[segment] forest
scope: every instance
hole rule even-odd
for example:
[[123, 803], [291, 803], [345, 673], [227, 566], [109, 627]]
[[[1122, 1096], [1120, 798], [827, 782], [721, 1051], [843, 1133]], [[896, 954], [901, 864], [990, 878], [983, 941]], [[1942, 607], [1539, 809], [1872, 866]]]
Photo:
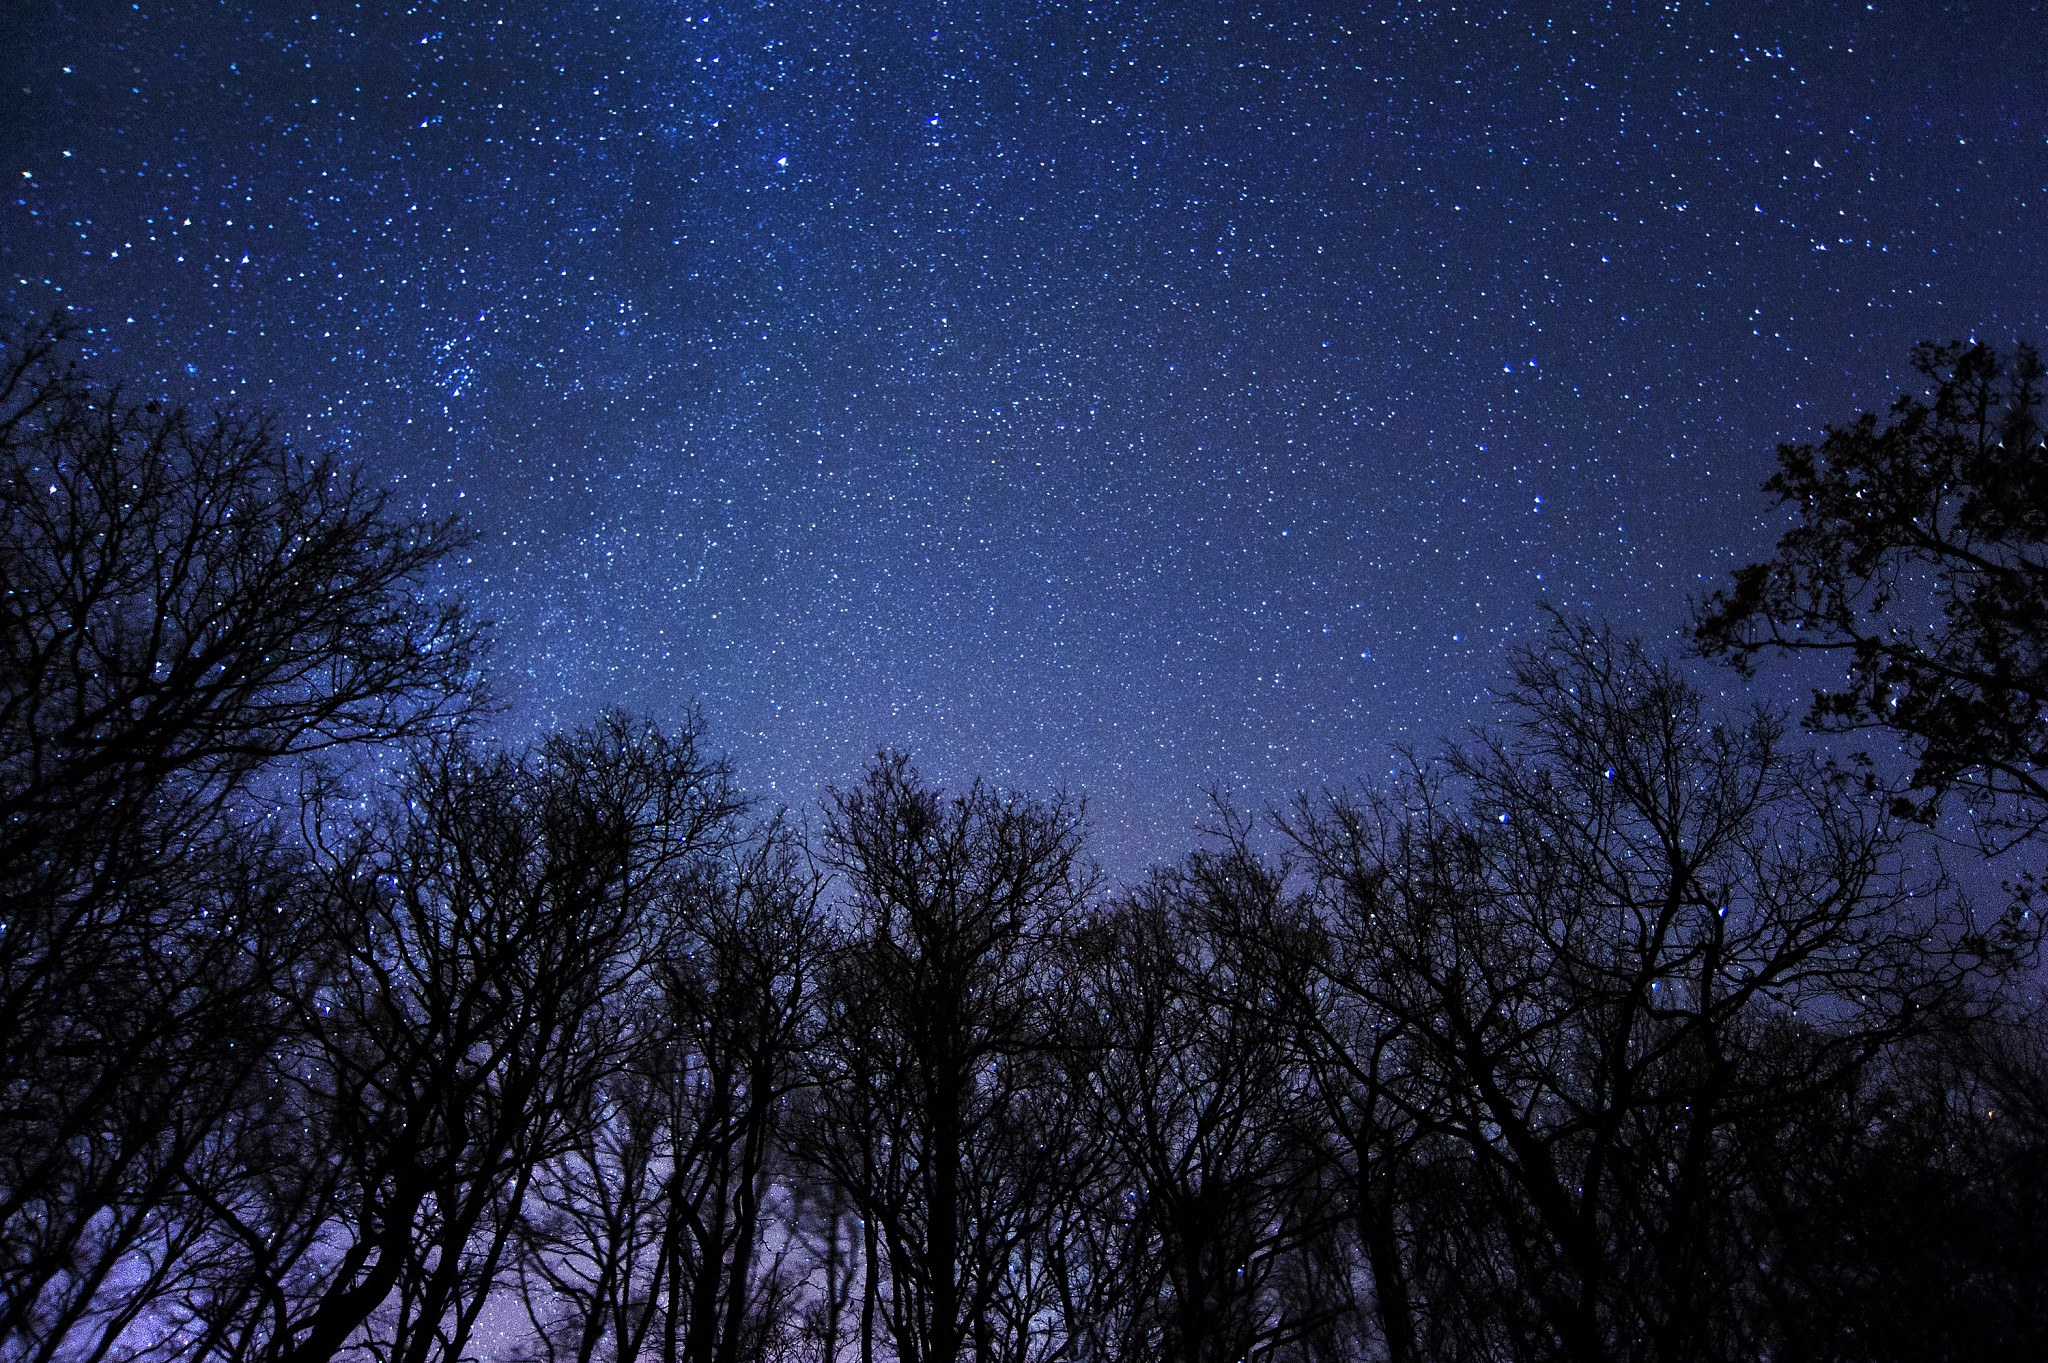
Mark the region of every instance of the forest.
[[[881, 753], [805, 817], [745, 799], [697, 720], [609, 714], [528, 744], [494, 738], [484, 631], [436, 575], [467, 532], [410, 515], [348, 463], [294, 450], [262, 415], [139, 402], [84, 370], [64, 321], [13, 327], [0, 354], [0, 574], [0, 1359], [8, 1363], [877, 1363], [1909, 1360], [2048, 1358], [2048, 1019], [2039, 1000], [2037, 891], [2048, 830], [2048, 491], [2036, 353], [1930, 344], [1914, 356], [1927, 391], [1780, 450], [1770, 489], [1791, 515], [1774, 557], [1743, 569], [1666, 651], [1566, 615], [1514, 654], [1486, 727], [1410, 757], [1403, 772], [1252, 812], [1218, 804], [1210, 836], [1135, 884], [1109, 885], [1090, 861], [1083, 805], [1067, 793], [936, 787], [905, 754]], [[1768, 663], [1820, 677], [1809, 709], [1709, 699], [1702, 671], [1740, 680]]]

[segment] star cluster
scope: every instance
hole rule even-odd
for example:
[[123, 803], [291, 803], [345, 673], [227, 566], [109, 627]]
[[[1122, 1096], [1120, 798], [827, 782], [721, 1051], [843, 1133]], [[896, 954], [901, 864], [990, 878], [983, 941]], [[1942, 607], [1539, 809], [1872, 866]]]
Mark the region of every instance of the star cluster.
[[1917, 339], [2041, 337], [2048, 298], [2048, 24], [2033, 5], [1599, 3], [1513, 6], [949, 3], [228, 3], [98, 1], [17, 11], [10, 27], [0, 265], [14, 314], [73, 308], [101, 371], [153, 392], [266, 407], [301, 442], [341, 447], [429, 513], [464, 512], [478, 542], [448, 575], [497, 624], [496, 681], [515, 725], [574, 723], [611, 704], [671, 717], [694, 701], [755, 792], [803, 805], [882, 745], [912, 750], [934, 776], [1087, 792], [1103, 858], [1122, 870], [1177, 853], [1217, 787], [1253, 805], [1384, 768], [1388, 749], [1474, 720], [1506, 647], [1538, 629], [1544, 602], [1669, 640], [1694, 597], [1769, 543], [1778, 524], [1758, 490], [1775, 444], [1890, 400]]

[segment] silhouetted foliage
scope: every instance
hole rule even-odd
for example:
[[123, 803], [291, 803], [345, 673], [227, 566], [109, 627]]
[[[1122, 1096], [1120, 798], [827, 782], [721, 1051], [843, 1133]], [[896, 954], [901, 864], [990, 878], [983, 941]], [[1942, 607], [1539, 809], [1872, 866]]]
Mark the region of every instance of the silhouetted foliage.
[[1794, 442], [1778, 448], [1779, 470], [1765, 486], [1800, 516], [1771, 560], [1738, 570], [1733, 588], [1707, 601], [1697, 630], [1703, 648], [1748, 669], [1763, 652], [1820, 653], [1844, 664], [1842, 685], [1817, 692], [1808, 720], [1823, 731], [1878, 727], [1904, 736], [1918, 762], [1912, 780], [1927, 802], [1952, 789], [1967, 792], [1994, 839], [2025, 836], [2048, 820], [2048, 456], [2040, 416], [2044, 371], [2035, 349], [2022, 343], [2008, 360], [1984, 345], [1929, 345], [1914, 351], [1913, 365], [1932, 385], [1931, 397], [1900, 396], [1883, 423], [1871, 412], [1828, 432], [1819, 446]]
[[1826, 1100], [1758, 1124], [1744, 1136], [1752, 1166], [1752, 1242], [1772, 1246], [1766, 1299], [1783, 1328], [1783, 1354], [1815, 1361], [2029, 1359], [2048, 1349], [2048, 1036], [2037, 1013], [1906, 1048]]

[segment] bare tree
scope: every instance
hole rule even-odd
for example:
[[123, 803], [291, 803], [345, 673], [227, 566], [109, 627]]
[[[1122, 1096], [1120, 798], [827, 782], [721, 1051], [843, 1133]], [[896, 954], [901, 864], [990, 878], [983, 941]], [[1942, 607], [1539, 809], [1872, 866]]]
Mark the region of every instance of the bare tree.
[[1112, 1190], [1095, 1211], [1117, 1223], [1118, 1270], [1124, 1280], [1113, 1331], [1101, 1342], [1121, 1357], [1173, 1359], [1189, 1363], [1271, 1356], [1298, 1337], [1319, 1328], [1337, 1303], [1324, 1291], [1312, 1303], [1291, 1290], [1308, 1270], [1313, 1245], [1334, 1229], [1321, 1185], [1321, 1132], [1285, 1019], [1270, 1003], [1265, 980], [1220, 946], [1217, 919], [1254, 913], [1244, 901], [1277, 899], [1280, 883], [1248, 855], [1203, 853], [1141, 885], [1091, 931], [1091, 1001], [1103, 1020], [1103, 1057], [1090, 1079], [1098, 1099], [1091, 1109], [1110, 1148]]
[[[17, 1137], [40, 1128], [50, 1141], [25, 1168], [40, 1197], [21, 1200], [9, 1221], [8, 1355], [41, 1361], [64, 1355], [105, 1358], [139, 1320], [220, 1268], [220, 1237], [251, 1174], [245, 1160], [258, 1152], [271, 1105], [269, 1053], [288, 1023], [272, 992], [299, 959], [308, 939], [294, 918], [302, 881], [285, 859], [234, 840], [191, 862], [191, 874], [169, 883], [162, 875], [130, 890], [123, 910], [160, 919], [149, 955], [83, 979], [72, 1000], [88, 1010], [66, 1045], [21, 1058], [17, 1092], [35, 1084], [62, 1096], [85, 1090], [92, 1121], [79, 1120], [86, 1102], [10, 1113]], [[153, 1065], [138, 1074], [126, 1070], [136, 1057], [98, 1052], [101, 1045], [137, 1046]]]
[[1323, 984], [1402, 1039], [1402, 1073], [1388, 1094], [1422, 1133], [1460, 1149], [1492, 1235], [1471, 1266], [1497, 1308], [1501, 1347], [1529, 1357], [1687, 1359], [1755, 1356], [1766, 1344], [1740, 1306], [1756, 1299], [1753, 1264], [1744, 1264], [1727, 1217], [1744, 1175], [1733, 1133], [1739, 1121], [1837, 1089], [1888, 1047], [1963, 1003], [1976, 958], [1950, 900], [1911, 868], [1898, 826], [1835, 773], [1782, 745], [1780, 724], [1765, 712], [1718, 725], [1673, 671], [1587, 627], [1563, 627], [1546, 645], [1523, 656], [1506, 699], [1515, 723], [1385, 794], [1302, 803], [1289, 826], [1317, 879], [1317, 909], [1346, 969], [1325, 969]]
[[[795, 1229], [802, 1238], [810, 1265], [810, 1296], [802, 1316], [801, 1331], [815, 1358], [827, 1363], [840, 1359], [846, 1341], [858, 1327], [856, 1297], [863, 1274], [861, 1226], [843, 1187], [811, 1170], [803, 1170], [791, 1183]], [[799, 1149], [808, 1138], [798, 1130], [793, 1142]]]
[[772, 828], [679, 877], [661, 904], [660, 943], [633, 1014], [635, 1030], [627, 1065], [591, 1094], [592, 1112], [581, 1136], [540, 1170], [521, 1232], [521, 1291], [545, 1358], [588, 1363], [594, 1357], [720, 1363], [758, 1357], [776, 1333], [789, 1286], [779, 1268], [790, 1237], [773, 1227], [782, 1123], [815, 1027], [825, 925], [816, 907], [817, 885], [794, 841]]
[[300, 457], [275, 438], [265, 419], [132, 403], [75, 369], [62, 320], [7, 336], [0, 371], [0, 1016], [0, 1300], [0, 1353], [46, 1358], [84, 1321], [120, 1322], [171, 1281], [214, 1197], [200, 1171], [236, 1165], [207, 1155], [252, 1092], [252, 1065], [278, 1022], [273, 988], [304, 950], [288, 901], [291, 855], [250, 792], [315, 754], [445, 732], [474, 708], [475, 636], [458, 603], [430, 599], [427, 574], [463, 541], [456, 527], [396, 513], [382, 493], [331, 457]]
[[[1028, 1344], [1037, 1308], [1018, 1294], [1027, 1284], [1022, 1262], [1052, 1215], [1064, 1142], [1047, 1137], [1070, 1110], [1052, 973], [1067, 924], [1088, 899], [1093, 879], [1082, 868], [1080, 810], [1061, 799], [1041, 802], [976, 786], [952, 799], [922, 782], [905, 758], [883, 757], [849, 790], [834, 793], [824, 855], [843, 877], [857, 928], [842, 952], [828, 1000], [828, 1042], [820, 1057], [821, 1138], [808, 1141], [804, 1152], [840, 1184], [872, 1231], [869, 1263], [888, 1270], [863, 1312], [880, 1311], [903, 1363], [949, 1363], [971, 1347], [978, 1358], [1016, 1357]], [[872, 1332], [863, 1331], [863, 1359], [873, 1351]]]
[[299, 1038], [285, 1065], [311, 1123], [323, 1129], [342, 1190], [299, 1277], [260, 1281], [254, 1296], [280, 1303], [268, 1316], [248, 1316], [227, 1348], [237, 1356], [318, 1363], [351, 1346], [393, 1363], [460, 1357], [492, 1290], [509, 1272], [519, 1218], [539, 1170], [577, 1144], [597, 1091], [626, 1064], [634, 984], [657, 944], [655, 911], [693, 861], [724, 844], [736, 809], [723, 768], [698, 752], [694, 731], [675, 736], [613, 716], [589, 731], [549, 740], [531, 754], [489, 754], [466, 744], [441, 745], [422, 760], [390, 805], [349, 839], [331, 872], [323, 913], [338, 960], [297, 990]]

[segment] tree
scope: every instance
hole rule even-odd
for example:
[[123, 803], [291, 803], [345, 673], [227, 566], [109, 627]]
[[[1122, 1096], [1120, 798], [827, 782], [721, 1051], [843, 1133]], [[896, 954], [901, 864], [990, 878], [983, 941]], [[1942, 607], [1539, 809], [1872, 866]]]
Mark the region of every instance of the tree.
[[971, 1342], [978, 1357], [1017, 1357], [1038, 1305], [1019, 1298], [1020, 1263], [1053, 1213], [1072, 1098], [1059, 1057], [1064, 1016], [1055, 988], [1060, 946], [1070, 921], [1088, 900], [1093, 880], [1081, 867], [1081, 811], [1061, 798], [1045, 803], [976, 786], [956, 798], [924, 783], [905, 758], [883, 756], [852, 789], [834, 793], [823, 855], [843, 878], [856, 925], [833, 977], [821, 1063], [818, 1121], [804, 1153], [844, 1188], [862, 1218], [875, 1228], [868, 1262], [888, 1267], [885, 1319], [901, 1363], [952, 1363]]
[[[164, 1282], [191, 1237], [159, 1218], [205, 1205], [197, 1154], [216, 1142], [277, 1022], [274, 987], [305, 947], [285, 900], [294, 857], [254, 794], [293, 785], [294, 766], [319, 754], [447, 733], [475, 710], [476, 635], [459, 602], [428, 593], [429, 572], [464, 541], [457, 526], [397, 513], [383, 493], [335, 459], [293, 453], [261, 417], [132, 403], [68, 362], [70, 330], [61, 319], [7, 336], [0, 365], [0, 933], [0, 1289], [0, 1349], [42, 1358], [86, 1318], [117, 1319]], [[145, 1273], [114, 1272], [115, 1261], [143, 1252], [162, 1261]]]
[[1212, 950], [1229, 959], [1233, 974], [1245, 981], [1233, 999], [1287, 1039], [1302, 1101], [1315, 1111], [1327, 1219], [1347, 1222], [1371, 1303], [1338, 1313], [1332, 1326], [1373, 1332], [1388, 1363], [1459, 1359], [1475, 1353], [1459, 1345], [1485, 1332], [1481, 1297], [1466, 1273], [1445, 1268], [1480, 1218], [1458, 1198], [1446, 1209], [1441, 1171], [1459, 1165], [1455, 1144], [1431, 1139], [1413, 1114], [1413, 1037], [1374, 1004], [1365, 983], [1384, 969], [1375, 942], [1342, 930], [1343, 920], [1315, 895], [1286, 892], [1292, 866], [1262, 858], [1250, 847], [1248, 826], [1231, 815], [1224, 824], [1225, 847], [1192, 861]]
[[1589, 627], [1566, 627], [1522, 657], [1506, 697], [1512, 726], [1455, 749], [1391, 791], [1300, 804], [1288, 825], [1315, 879], [1312, 923], [1331, 945], [1308, 954], [1324, 989], [1360, 1018], [1354, 1037], [1390, 1039], [1394, 1080], [1379, 1090], [1439, 1151], [1455, 1151], [1483, 1221], [1465, 1256], [1477, 1317], [1496, 1322], [1495, 1352], [1529, 1358], [1694, 1360], [1769, 1354], [1772, 1336], [1756, 1265], [1770, 1250], [1743, 1243], [1731, 1214], [1746, 1185], [1742, 1125], [1820, 1102], [1905, 1040], [1969, 1014], [1986, 960], [1968, 950], [1969, 926], [1951, 899], [1915, 871], [1901, 828], [1839, 773], [1784, 745], [1782, 724], [1767, 711], [1717, 723], [1675, 671]]
[[424, 756], [388, 803], [341, 843], [319, 909], [332, 946], [332, 965], [294, 982], [295, 1027], [278, 1078], [294, 1088], [306, 1126], [326, 1134], [319, 1152], [338, 1185], [309, 1241], [320, 1248], [293, 1264], [253, 1262], [250, 1300], [267, 1308], [222, 1323], [232, 1299], [197, 1306], [229, 1357], [319, 1363], [358, 1344], [395, 1363], [459, 1358], [493, 1289], [510, 1275], [522, 1211], [541, 1172], [588, 1141], [596, 1094], [627, 1066], [634, 1003], [658, 943], [656, 912], [697, 859], [724, 846], [737, 808], [723, 767], [701, 754], [693, 730], [674, 735], [616, 716], [523, 753], [489, 752], [467, 742], [438, 745]]
[[1266, 1355], [1318, 1324], [1335, 1303], [1290, 1301], [1287, 1288], [1301, 1273], [1310, 1247], [1332, 1229], [1319, 1178], [1321, 1131], [1284, 1020], [1262, 1002], [1267, 980], [1220, 947], [1240, 919], [1281, 894], [1278, 881], [1239, 850], [1219, 855], [1200, 853], [1131, 892], [1087, 933], [1090, 1008], [1102, 1021], [1101, 1058], [1086, 1080], [1095, 1097], [1090, 1124], [1106, 1138], [1106, 1189], [1089, 1210], [1114, 1227], [1116, 1292], [1095, 1305], [1108, 1319], [1073, 1323], [1094, 1328], [1105, 1356], [1199, 1363]]
[[2048, 1032], [2038, 1008], [2028, 1014], [1902, 1047], [1870, 1067], [1828, 1101], [1771, 1115], [1742, 1134], [1755, 1177], [1742, 1216], [1747, 1242], [1775, 1247], [1776, 1269], [1769, 1282], [1773, 1314], [1784, 1324], [1781, 1355], [1834, 1363], [2041, 1357], [2048, 1352]]
[[1696, 626], [1701, 647], [1749, 671], [1764, 652], [1834, 658], [1845, 668], [1840, 686], [1816, 691], [1807, 722], [1828, 733], [1875, 727], [1901, 735], [1917, 763], [1910, 780], [1921, 799], [1901, 803], [1926, 817], [1946, 792], [1968, 795], [1981, 832], [1993, 847], [2036, 834], [2048, 818], [2048, 460], [2040, 417], [2044, 371], [2035, 349], [2022, 343], [2008, 362], [1985, 345], [1928, 344], [1914, 350], [1913, 366], [1933, 387], [1931, 398], [1901, 395], [1884, 422], [1867, 412], [1845, 427], [1829, 426], [1822, 444], [1790, 443], [1778, 447], [1779, 470], [1764, 486], [1799, 515], [1770, 560], [1739, 569], [1732, 587], [1706, 602]]
[[[227, 1240], [238, 1210], [262, 1190], [290, 1142], [271, 1140], [279, 1125], [269, 1055], [290, 1024], [277, 994], [313, 941], [298, 914], [307, 878], [272, 846], [228, 840], [206, 855], [192, 854], [183, 877], [158, 876], [124, 888], [119, 908], [132, 956], [105, 960], [67, 980], [68, 1026], [35, 1028], [36, 1049], [10, 1058], [9, 1097], [31, 1100], [8, 1111], [5, 1338], [0, 1357], [48, 1361], [63, 1352], [102, 1357], [145, 1315], [229, 1272], [242, 1255]], [[290, 1164], [277, 1182], [295, 1182]]]
[[660, 942], [632, 1016], [628, 1058], [617, 1074], [591, 1091], [579, 1134], [535, 1179], [531, 1213], [521, 1227], [521, 1291], [545, 1359], [591, 1363], [593, 1356], [629, 1360], [650, 1353], [664, 1363], [732, 1363], [761, 1356], [788, 1287], [765, 1269], [772, 1178], [782, 1173], [781, 1126], [814, 1031], [826, 924], [816, 908], [817, 885], [787, 832], [774, 827], [680, 876], [660, 907]]

